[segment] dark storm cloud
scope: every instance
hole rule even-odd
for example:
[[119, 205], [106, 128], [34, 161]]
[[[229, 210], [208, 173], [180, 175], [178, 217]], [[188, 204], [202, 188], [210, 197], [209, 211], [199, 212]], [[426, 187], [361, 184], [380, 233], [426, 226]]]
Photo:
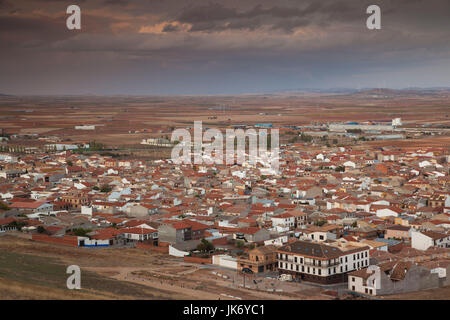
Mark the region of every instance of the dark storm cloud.
[[211, 3], [205, 6], [199, 6], [194, 8], [190, 8], [183, 12], [177, 19], [179, 22], [192, 24], [191, 31], [235, 29], [243, 29], [247, 28], [253, 30], [264, 25], [271, 25], [282, 29], [291, 30], [296, 27], [308, 25], [310, 21], [304, 19], [324, 8], [324, 6], [318, 2], [313, 2], [304, 8], [286, 7], [282, 7], [276, 6], [268, 8], [263, 8], [261, 4], [257, 4], [254, 8], [246, 11], [239, 11], [235, 8], [228, 8], [221, 4], [217, 3]]
[[[403, 82], [450, 85], [450, 1], [446, 0], [254, 0], [103, 0], [75, 1], [82, 9], [82, 31], [70, 31], [65, 27], [66, 7], [73, 2], [62, 0], [0, 0], [0, 70], [0, 91], [27, 93], [78, 93], [86, 91], [104, 93], [200, 93], [266, 90], [287, 88], [362, 85], [368, 85], [392, 78], [392, 86], [402, 86]], [[366, 29], [366, 7], [371, 4], [379, 4], [382, 10], [382, 30], [370, 31]]]

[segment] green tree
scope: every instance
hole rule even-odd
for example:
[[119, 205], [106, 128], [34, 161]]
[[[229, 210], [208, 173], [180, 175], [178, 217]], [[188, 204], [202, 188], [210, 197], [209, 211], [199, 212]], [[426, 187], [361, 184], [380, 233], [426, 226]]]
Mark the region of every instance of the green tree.
[[46, 232], [45, 228], [42, 226], [38, 226], [37, 228], [37, 232], [41, 234]]
[[6, 210], [4, 211], [9, 210], [10, 210], [9, 206], [5, 203], [1, 201], [0, 202], [0, 210]]
[[103, 184], [100, 190], [101, 192], [106, 193], [111, 192], [112, 190], [112, 188], [108, 185], [105, 184], [104, 186]]
[[200, 244], [197, 246], [197, 250], [203, 252], [208, 252], [214, 250], [214, 248], [213, 244], [205, 239], [202, 239]]
[[236, 241], [236, 246], [237, 248], [241, 248], [244, 247], [244, 242], [240, 240], [238, 241]]
[[74, 235], [82, 237], [86, 237], [89, 232], [91, 232], [91, 230], [89, 229], [79, 228], [76, 228], [72, 229], [72, 230], [74, 234]]
[[320, 226], [319, 227], [324, 225], [325, 223], [326, 225], [326, 220], [318, 220], [315, 224], [316, 226]]

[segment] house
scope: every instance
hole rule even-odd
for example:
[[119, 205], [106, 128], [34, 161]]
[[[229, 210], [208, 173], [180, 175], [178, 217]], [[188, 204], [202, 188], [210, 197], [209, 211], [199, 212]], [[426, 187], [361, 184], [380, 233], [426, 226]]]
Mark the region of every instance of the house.
[[138, 204], [129, 207], [127, 215], [131, 217], [142, 218], [142, 217], [146, 217], [150, 215], [158, 213], [158, 206], [156, 206], [148, 204]]
[[248, 256], [238, 256], [238, 267], [240, 271], [246, 269], [250, 270], [254, 273], [259, 273], [271, 271], [275, 271], [277, 267], [276, 250], [278, 249], [274, 246], [271, 245], [267, 246], [261, 246], [249, 251]]
[[159, 236], [159, 240], [163, 242], [167, 242], [172, 244], [185, 242], [186, 241], [192, 240], [192, 229], [191, 225], [181, 221], [182, 222], [166, 223], [162, 223], [158, 228]]
[[286, 212], [295, 218], [294, 224], [294, 228], [299, 228], [305, 226], [309, 223], [309, 218], [307, 213], [301, 211], [295, 210], [290, 210]]
[[343, 234], [343, 227], [335, 225], [328, 225], [318, 226], [312, 225], [306, 229], [302, 230], [302, 238], [306, 240], [307, 239], [314, 241], [320, 241], [335, 240], [340, 238]]
[[147, 228], [140, 228], [134, 227], [136, 228], [131, 228], [121, 229], [126, 239], [133, 241], [144, 241], [151, 240], [156, 246], [158, 243], [158, 231], [153, 229]]
[[88, 196], [84, 193], [79, 191], [70, 191], [62, 196], [61, 199], [62, 202], [67, 203], [69, 209], [70, 208], [74, 208], [79, 209], [83, 206], [85, 206], [89, 205], [89, 200]]
[[11, 225], [12, 223], [16, 221], [17, 220], [13, 217], [7, 217], [9, 218], [0, 219], [0, 232], [10, 231], [14, 231], [17, 229], [16, 227]]
[[411, 247], [420, 250], [426, 250], [431, 247], [450, 248], [450, 234], [442, 233], [431, 231], [416, 231], [411, 233]]
[[205, 238], [205, 231], [210, 228], [210, 226], [200, 223], [199, 222], [187, 219], [184, 219], [183, 222], [191, 227], [191, 239], [193, 240], [197, 240]]
[[322, 188], [318, 186], [298, 186], [292, 196], [293, 198], [298, 199], [305, 199], [314, 198], [318, 196], [322, 196]]
[[428, 205], [432, 207], [433, 208], [440, 207], [444, 207], [446, 202], [447, 197], [449, 197], [448, 195], [440, 194], [433, 194], [428, 201]]
[[437, 288], [450, 285], [450, 278], [442, 275], [450, 272], [450, 265], [447, 264], [446, 267], [441, 267], [432, 269], [425, 266], [417, 265], [410, 261], [389, 261], [377, 266], [373, 266], [352, 272], [348, 274], [348, 289], [362, 294], [375, 296], [402, 293]]
[[385, 208], [376, 210], [376, 215], [379, 217], [385, 217], [392, 216], [397, 217], [403, 213], [404, 211], [400, 209], [393, 207], [387, 207]]
[[296, 218], [292, 215], [289, 213], [285, 213], [274, 216], [271, 217], [272, 225], [274, 227], [279, 227], [286, 230], [292, 230], [295, 226]]
[[234, 239], [239, 240], [243, 240], [246, 242], [260, 242], [271, 239], [270, 238], [270, 233], [269, 231], [265, 229], [261, 229], [257, 227], [250, 227], [246, 228], [239, 228], [237, 232], [235, 233], [234, 234]]
[[341, 243], [340, 245], [336, 244], [332, 245], [308, 241], [297, 241], [281, 247], [277, 251], [278, 269], [280, 274], [289, 274], [296, 278], [303, 280], [324, 284], [329, 284], [343, 282], [347, 280], [347, 273], [351, 271], [369, 266], [369, 246], [354, 246]]
[[365, 240], [360, 241], [371, 248], [369, 249], [375, 249], [375, 250], [387, 252], [388, 250], [388, 244], [386, 243], [374, 240], [363, 239]]
[[16, 201], [9, 205], [10, 208], [14, 208], [19, 210], [20, 213], [29, 214], [36, 214], [34, 215], [43, 214], [49, 214], [52, 210], [53, 212], [53, 204], [51, 204], [45, 201], [30, 201], [24, 202], [20, 201]]
[[400, 225], [392, 225], [394, 226], [387, 227], [385, 231], [385, 236], [384, 234], [385, 239], [410, 239], [411, 237], [411, 232], [413, 231], [409, 231], [413, 228], [409, 227]]

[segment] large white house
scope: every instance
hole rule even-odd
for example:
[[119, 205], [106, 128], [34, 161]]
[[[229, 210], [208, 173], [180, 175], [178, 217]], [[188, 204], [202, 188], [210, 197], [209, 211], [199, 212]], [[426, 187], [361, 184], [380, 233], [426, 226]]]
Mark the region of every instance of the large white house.
[[450, 248], [450, 234], [441, 233], [432, 231], [427, 231], [419, 232], [421, 231], [416, 231], [411, 233], [411, 246], [416, 249], [421, 250], [426, 250], [431, 247]]
[[297, 241], [281, 247], [277, 250], [278, 269], [280, 274], [289, 274], [296, 278], [304, 280], [326, 284], [331, 283], [345, 282], [347, 278], [346, 273], [369, 266], [369, 252], [370, 248], [367, 246], [356, 246], [337, 242], [332, 245], [327, 245], [323, 243], [308, 241]]

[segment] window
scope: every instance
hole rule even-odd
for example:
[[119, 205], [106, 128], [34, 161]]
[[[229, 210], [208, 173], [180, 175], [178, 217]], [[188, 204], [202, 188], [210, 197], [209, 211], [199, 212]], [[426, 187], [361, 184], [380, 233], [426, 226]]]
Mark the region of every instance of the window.
[[297, 257], [294, 258], [295, 263], [297, 263]]
[[300, 258], [300, 263], [303, 264], [303, 258]]
[[305, 270], [304, 271], [304, 267], [303, 265], [301, 271], [304, 272]]
[[321, 269], [318, 269], [318, 275], [321, 275]]

